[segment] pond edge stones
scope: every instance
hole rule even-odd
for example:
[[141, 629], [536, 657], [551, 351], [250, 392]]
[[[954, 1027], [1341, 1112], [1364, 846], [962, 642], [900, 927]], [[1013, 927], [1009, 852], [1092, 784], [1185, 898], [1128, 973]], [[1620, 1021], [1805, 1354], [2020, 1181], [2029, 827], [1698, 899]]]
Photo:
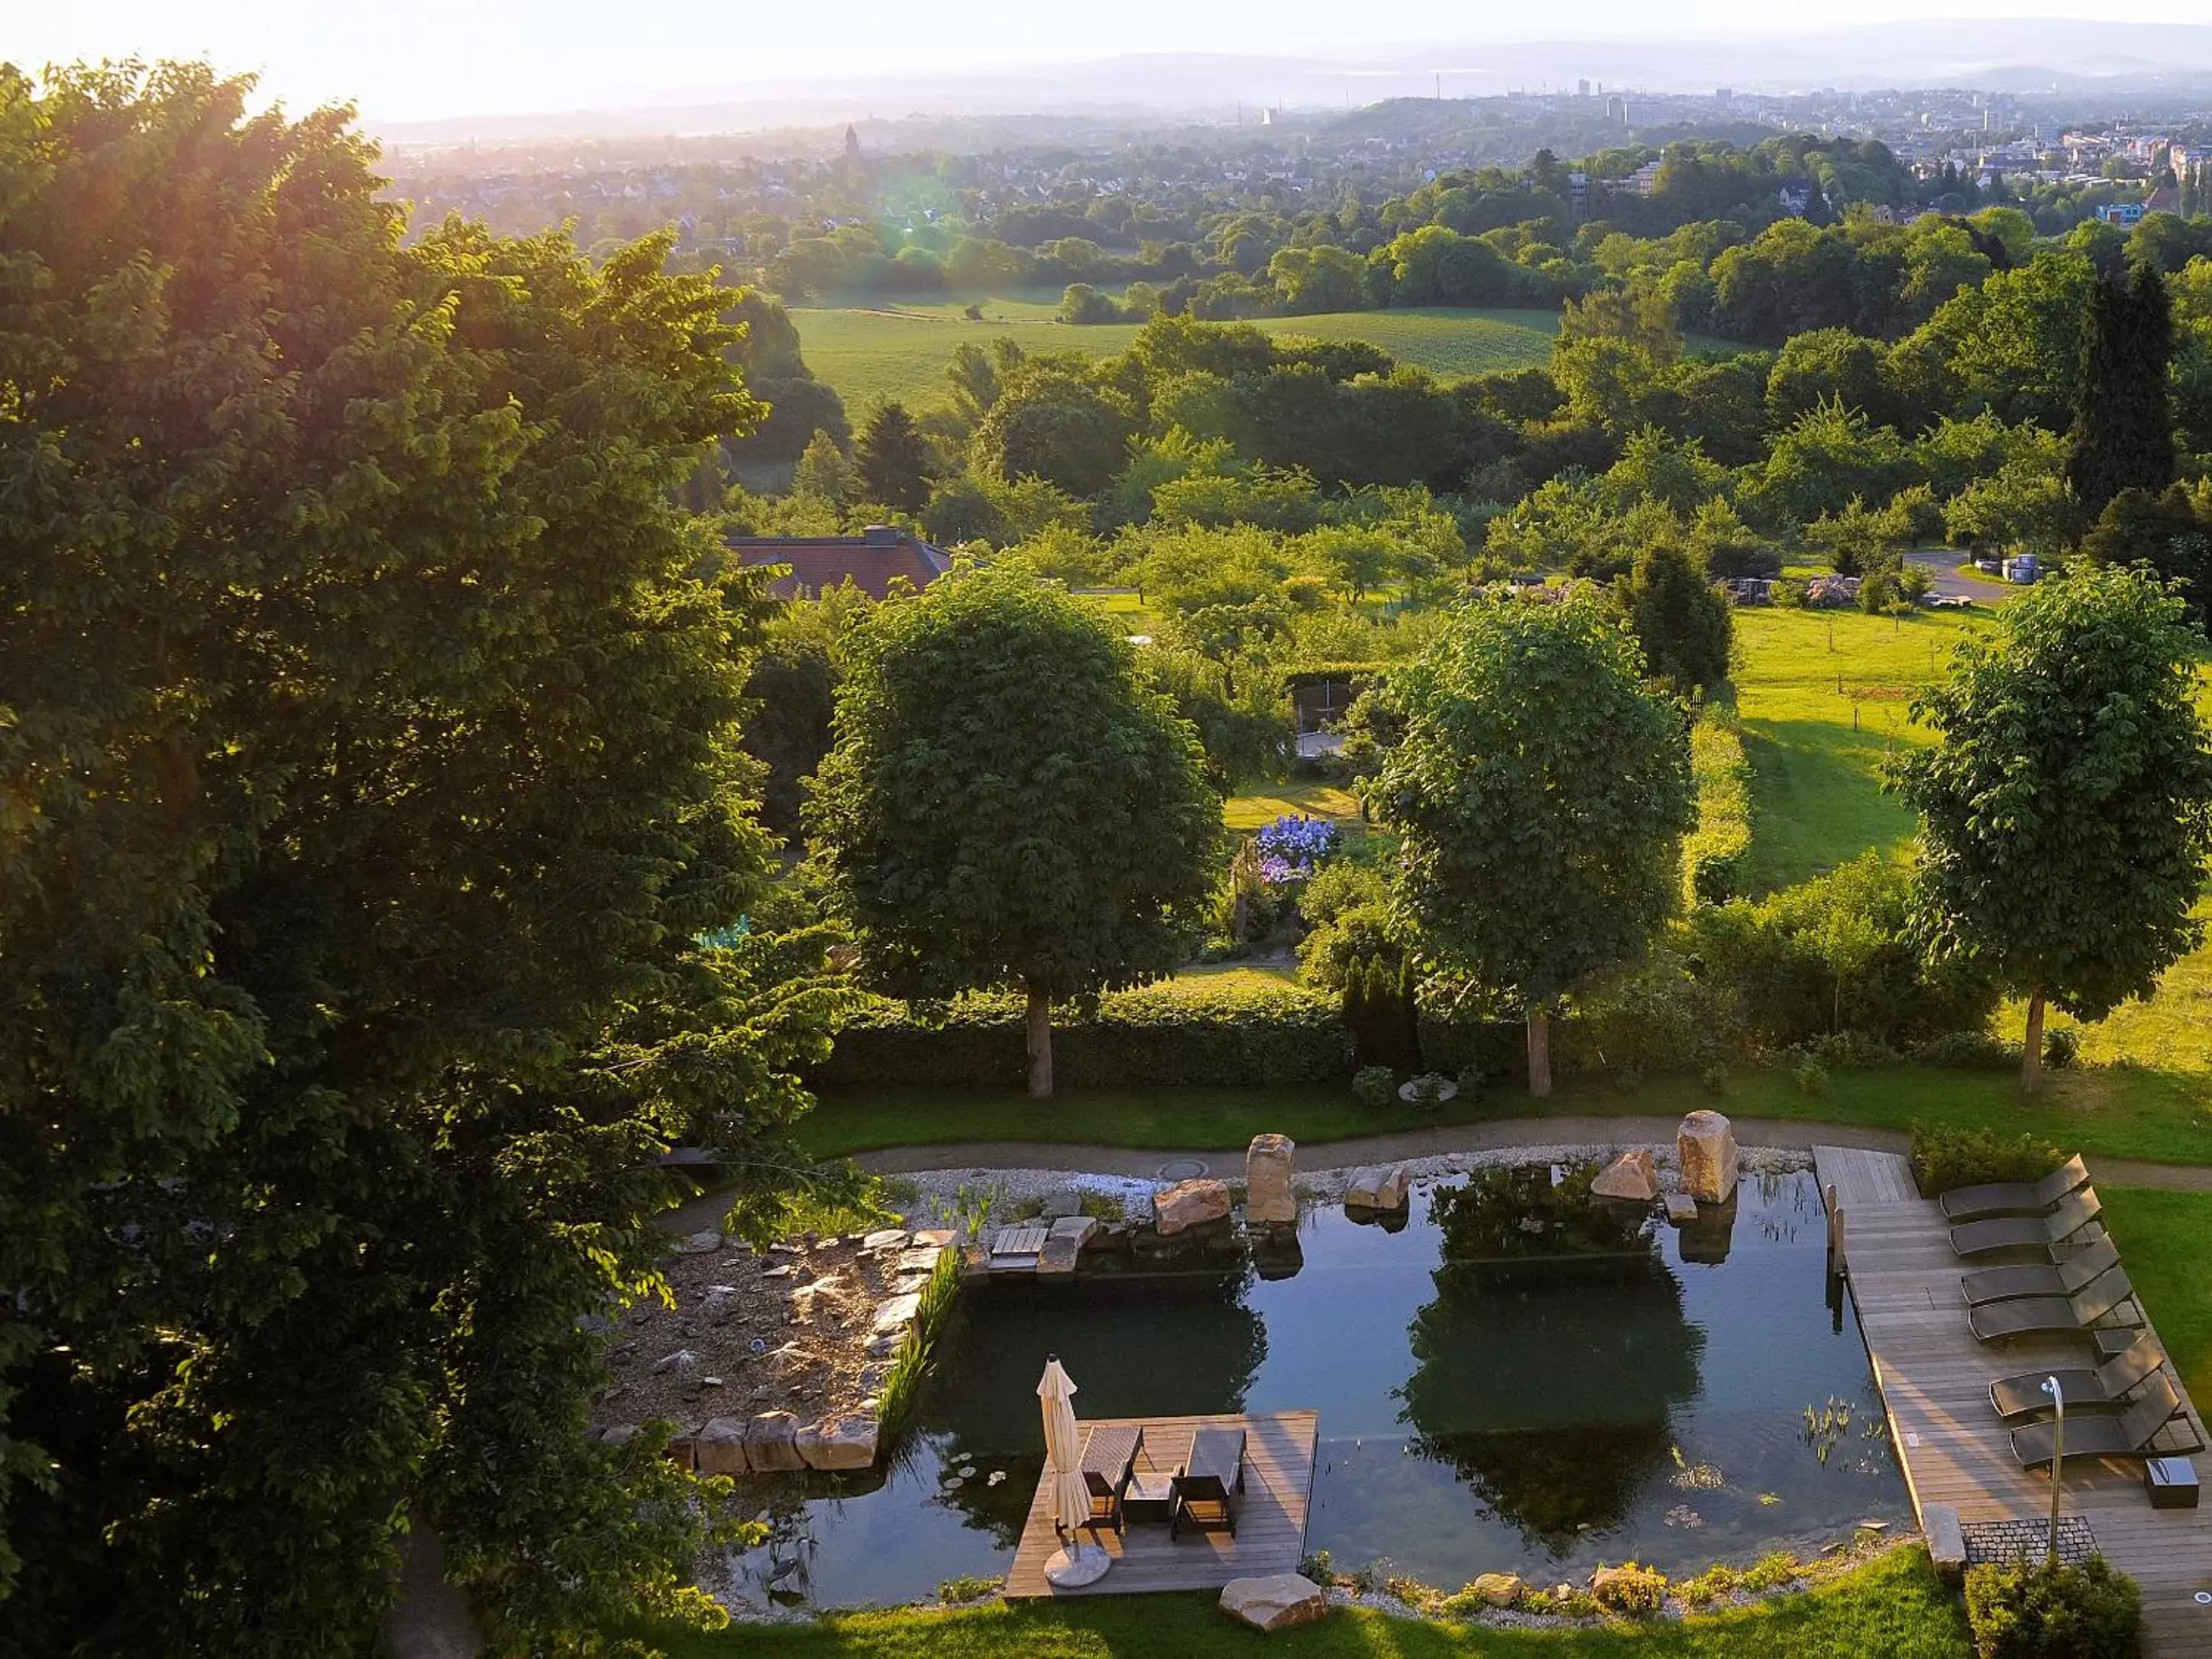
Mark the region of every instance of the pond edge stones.
[[1202, 1178], [1179, 1182], [1158, 1192], [1152, 1200], [1158, 1233], [1163, 1237], [1173, 1237], [1191, 1228], [1225, 1218], [1231, 1212], [1231, 1202], [1227, 1186], [1218, 1180]]
[[1296, 1145], [1288, 1136], [1267, 1132], [1253, 1137], [1246, 1153], [1247, 1197], [1246, 1208], [1248, 1222], [1259, 1224], [1294, 1224], [1298, 1216], [1293, 1184]]
[[1407, 1169], [1402, 1165], [1363, 1169], [1352, 1176], [1345, 1192], [1344, 1203], [1347, 1211], [1394, 1212], [1407, 1206], [1410, 1182]]
[[1741, 1159], [1730, 1121], [1719, 1112], [1700, 1109], [1686, 1115], [1677, 1130], [1677, 1151], [1683, 1183], [1688, 1196], [1703, 1203], [1720, 1204], [1733, 1198], [1736, 1191]]
[[1591, 1193], [1601, 1197], [1648, 1203], [1660, 1196], [1660, 1189], [1652, 1153], [1646, 1148], [1636, 1148], [1622, 1152], [1591, 1182]]

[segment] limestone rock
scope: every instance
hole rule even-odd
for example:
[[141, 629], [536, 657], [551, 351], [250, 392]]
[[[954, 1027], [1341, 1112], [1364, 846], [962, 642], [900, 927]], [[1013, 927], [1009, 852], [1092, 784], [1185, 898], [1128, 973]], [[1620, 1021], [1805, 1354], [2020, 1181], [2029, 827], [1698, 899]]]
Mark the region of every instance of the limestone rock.
[[915, 1247], [946, 1248], [959, 1241], [959, 1233], [957, 1229], [921, 1229], [912, 1234], [911, 1243]]
[[963, 1283], [971, 1283], [988, 1279], [989, 1274], [989, 1255], [988, 1247], [981, 1243], [970, 1243], [961, 1247], [961, 1277]]
[[1467, 1587], [1489, 1605], [1497, 1607], [1510, 1607], [1522, 1598], [1526, 1588], [1522, 1580], [1516, 1574], [1494, 1572], [1480, 1575]]
[[675, 1351], [657, 1360], [651, 1368], [654, 1374], [659, 1375], [672, 1372], [685, 1374], [696, 1370], [699, 1364], [698, 1356], [692, 1351], [686, 1348]]
[[1652, 1155], [1648, 1150], [1639, 1148], [1623, 1152], [1593, 1181], [1590, 1190], [1595, 1195], [1648, 1203], [1658, 1196], [1659, 1189]]
[[632, 1423], [620, 1423], [608, 1425], [597, 1437], [599, 1443], [612, 1447], [626, 1445], [639, 1432], [639, 1425]]
[[1686, 1225], [1696, 1221], [1698, 1212], [1696, 1200], [1686, 1194], [1670, 1193], [1664, 1195], [1667, 1217], [1670, 1223], [1676, 1225]]
[[1081, 1214], [1082, 1194], [1072, 1188], [1064, 1188], [1047, 1195], [1042, 1201], [1039, 1214], [1043, 1218], [1050, 1221]]
[[864, 1352], [872, 1358], [887, 1358], [896, 1356], [905, 1346], [912, 1327], [906, 1325], [900, 1325], [887, 1330], [872, 1334], [864, 1345]]
[[1403, 1166], [1363, 1170], [1355, 1174], [1347, 1188], [1345, 1200], [1347, 1208], [1395, 1211], [1407, 1206], [1410, 1178]]
[[872, 1334], [878, 1335], [901, 1329], [911, 1323], [918, 1314], [919, 1295], [910, 1293], [893, 1297], [877, 1308], [872, 1322]]
[[1292, 1184], [1296, 1143], [1279, 1133], [1263, 1133], [1252, 1138], [1247, 1151], [1247, 1217], [1252, 1223], [1294, 1224], [1298, 1217]]
[[746, 1426], [744, 1452], [749, 1470], [757, 1473], [793, 1472], [805, 1467], [796, 1443], [799, 1420], [789, 1411], [773, 1411], [754, 1417]]
[[1295, 1572], [1263, 1577], [1232, 1579], [1222, 1590], [1219, 1600], [1221, 1608], [1233, 1617], [1265, 1633], [1324, 1620], [1329, 1607], [1325, 1590], [1312, 1581]]
[[1678, 1128], [1677, 1145], [1685, 1188], [1690, 1196], [1704, 1203], [1722, 1203], [1732, 1198], [1736, 1192], [1740, 1158], [1729, 1120], [1722, 1114], [1705, 1109], [1686, 1114]]
[[910, 1236], [905, 1230], [888, 1229], [868, 1233], [861, 1241], [861, 1249], [870, 1253], [890, 1250], [902, 1250], [908, 1247]]
[[1410, 1182], [1407, 1170], [1402, 1165], [1394, 1167], [1384, 1172], [1377, 1189], [1377, 1208], [1387, 1211], [1394, 1211], [1404, 1208], [1407, 1206]]
[[1054, 1219], [1048, 1237], [1054, 1240], [1072, 1240], [1078, 1251], [1085, 1247], [1100, 1225], [1097, 1218], [1081, 1215], [1072, 1215]]
[[688, 1237], [682, 1247], [684, 1254], [708, 1254], [720, 1250], [724, 1243], [723, 1236], [718, 1230], [707, 1230], [695, 1233]]
[[917, 1295], [928, 1284], [933, 1275], [926, 1273], [914, 1273], [898, 1275], [890, 1281], [888, 1289], [892, 1296]]
[[1037, 1258], [1035, 1271], [1039, 1276], [1067, 1275], [1076, 1272], [1080, 1251], [1079, 1241], [1073, 1237], [1054, 1234], [1048, 1237]]
[[747, 1473], [749, 1467], [744, 1447], [749, 1421], [742, 1418], [719, 1417], [708, 1419], [692, 1436], [696, 1465], [699, 1473], [734, 1476]]
[[942, 1247], [927, 1246], [909, 1249], [901, 1253], [891, 1267], [896, 1273], [930, 1272], [934, 1270], [942, 1253]]
[[1158, 1230], [1162, 1237], [1172, 1237], [1194, 1226], [1225, 1218], [1231, 1212], [1231, 1198], [1226, 1186], [1218, 1180], [1196, 1179], [1176, 1183], [1158, 1193], [1153, 1199]]
[[808, 1468], [818, 1470], [866, 1468], [874, 1462], [878, 1451], [878, 1424], [874, 1415], [855, 1413], [828, 1417], [799, 1429], [795, 1440], [799, 1455]]

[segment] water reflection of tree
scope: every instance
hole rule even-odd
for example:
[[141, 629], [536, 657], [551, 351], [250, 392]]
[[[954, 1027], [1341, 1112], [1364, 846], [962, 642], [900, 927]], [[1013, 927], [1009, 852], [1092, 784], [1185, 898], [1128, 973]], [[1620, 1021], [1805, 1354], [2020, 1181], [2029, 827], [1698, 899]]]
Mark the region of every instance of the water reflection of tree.
[[1410, 1331], [1417, 1369], [1400, 1393], [1418, 1452], [1447, 1464], [1498, 1516], [1555, 1553], [1571, 1548], [1582, 1531], [1617, 1526], [1647, 1480], [1670, 1462], [1670, 1413], [1697, 1395], [1703, 1335], [1685, 1320], [1680, 1288], [1663, 1261], [1649, 1207], [1623, 1206], [1590, 1194], [1594, 1166], [1572, 1170], [1555, 1186], [1548, 1167], [1480, 1170], [1464, 1186], [1437, 1191], [1429, 1214], [1443, 1233], [1436, 1297], [1417, 1314]]
[[[964, 1298], [962, 1319], [921, 1401], [916, 1428], [933, 1437], [945, 1468], [976, 1467], [975, 1479], [943, 1485], [938, 1501], [963, 1512], [969, 1525], [991, 1533], [1002, 1548], [1017, 1542], [1044, 1465], [1037, 1384], [1047, 1355], [1056, 1353], [1078, 1386], [1076, 1412], [1081, 1420], [1238, 1413], [1267, 1351], [1264, 1324], [1243, 1302], [1251, 1274], [1241, 1258], [1233, 1268], [1081, 1276], [1073, 1282], [986, 1285]], [[1008, 1478], [993, 1488], [987, 1480], [992, 1470], [1005, 1470]]]

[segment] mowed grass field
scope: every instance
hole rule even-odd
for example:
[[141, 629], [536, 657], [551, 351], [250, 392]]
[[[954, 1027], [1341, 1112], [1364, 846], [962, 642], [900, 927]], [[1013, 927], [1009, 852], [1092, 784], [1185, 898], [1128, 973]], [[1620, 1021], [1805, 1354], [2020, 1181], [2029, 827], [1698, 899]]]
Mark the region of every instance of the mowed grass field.
[[[968, 320], [963, 302], [793, 309], [805, 360], [816, 376], [833, 386], [855, 412], [886, 398], [920, 406], [938, 400], [945, 392], [945, 369], [958, 343], [1012, 338], [1027, 352], [1079, 351], [1095, 359], [1125, 350], [1138, 331], [1138, 325], [1068, 325], [1054, 320], [1058, 295], [981, 301], [984, 321]], [[1261, 319], [1258, 325], [1274, 334], [1371, 342], [1396, 358], [1447, 378], [1543, 365], [1547, 361], [1558, 315], [1541, 310], [1410, 309], [1346, 313]]]

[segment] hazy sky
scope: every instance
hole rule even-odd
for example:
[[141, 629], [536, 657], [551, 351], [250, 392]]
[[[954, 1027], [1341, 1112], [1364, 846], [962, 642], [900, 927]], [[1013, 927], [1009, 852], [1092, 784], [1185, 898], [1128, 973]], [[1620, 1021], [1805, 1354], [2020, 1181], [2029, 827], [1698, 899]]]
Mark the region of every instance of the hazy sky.
[[2188, 24], [2208, 21], [2203, 0], [1819, 0], [1791, 6], [1763, 0], [1685, 0], [1660, 9], [1644, 0], [1584, 0], [1569, 11], [1484, 0], [1396, 0], [1388, 11], [1326, 0], [1114, 0], [1103, 6], [1022, 0], [670, 0], [628, 6], [601, 0], [391, 0], [333, 5], [319, 0], [4, 0], [0, 53], [23, 65], [105, 56], [208, 57], [222, 70], [258, 71], [264, 89], [295, 108], [350, 97], [370, 119], [407, 120], [453, 114], [607, 107], [696, 91], [767, 90], [787, 78], [998, 68], [1152, 52], [1302, 52], [1397, 42], [1773, 33], [1933, 15], [1953, 17], [2082, 16]]

